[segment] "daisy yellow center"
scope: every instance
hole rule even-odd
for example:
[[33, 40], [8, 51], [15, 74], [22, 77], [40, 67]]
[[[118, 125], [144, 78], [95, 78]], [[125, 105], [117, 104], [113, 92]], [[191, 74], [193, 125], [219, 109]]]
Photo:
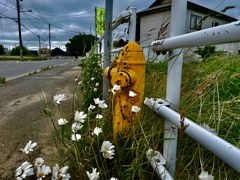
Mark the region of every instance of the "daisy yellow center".
[[105, 157], [109, 158], [107, 157], [109, 157], [109, 153], [105, 153]]
[[104, 147], [104, 151], [108, 151], [110, 149], [108, 147]]
[[44, 177], [46, 175], [42, 172], [41, 171], [38, 175], [38, 177]]

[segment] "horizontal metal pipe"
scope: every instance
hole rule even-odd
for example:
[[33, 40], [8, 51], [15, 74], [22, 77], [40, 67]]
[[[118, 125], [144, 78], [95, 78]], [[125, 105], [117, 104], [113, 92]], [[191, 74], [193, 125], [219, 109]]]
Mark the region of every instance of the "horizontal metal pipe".
[[110, 28], [112, 29], [116, 29], [120, 24], [124, 23], [127, 19], [128, 18], [132, 15], [130, 11], [128, 10], [124, 10], [119, 17], [118, 17], [111, 23]]
[[151, 44], [151, 48], [153, 52], [169, 51], [175, 49], [189, 47], [193, 47], [209, 45], [222, 44], [227, 43], [240, 42], [240, 21], [236, 21], [236, 22], [231, 23], [215, 27], [202, 30], [178, 36], [173, 37], [160, 40], [153, 41]]
[[[187, 118], [184, 119], [184, 124], [188, 126], [184, 132], [206, 148], [225, 162], [237, 171], [240, 172], [240, 149], [236, 147], [230, 143], [221, 138], [207, 130]], [[174, 111], [168, 107], [167, 108], [166, 103], [164, 100], [160, 99], [155, 100], [146, 98], [144, 102], [147, 105], [151, 108], [157, 113], [170, 121], [174, 124], [179, 128], [181, 128], [180, 119], [180, 114]]]

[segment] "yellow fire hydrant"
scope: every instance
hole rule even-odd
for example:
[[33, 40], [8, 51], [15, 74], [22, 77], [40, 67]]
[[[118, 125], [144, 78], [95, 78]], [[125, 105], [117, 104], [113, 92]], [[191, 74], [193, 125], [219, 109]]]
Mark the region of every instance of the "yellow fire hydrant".
[[146, 61], [141, 47], [137, 43], [133, 42], [129, 42], [129, 43], [125, 45], [120, 53], [118, 60], [113, 61], [111, 65], [105, 69], [104, 76], [110, 79], [112, 88], [116, 84], [121, 89], [114, 92], [112, 97], [114, 109], [114, 116], [113, 127], [114, 135], [121, 134], [125, 135], [129, 133], [131, 123], [136, 119], [138, 109], [140, 108], [143, 100], [145, 81], [145, 71]]

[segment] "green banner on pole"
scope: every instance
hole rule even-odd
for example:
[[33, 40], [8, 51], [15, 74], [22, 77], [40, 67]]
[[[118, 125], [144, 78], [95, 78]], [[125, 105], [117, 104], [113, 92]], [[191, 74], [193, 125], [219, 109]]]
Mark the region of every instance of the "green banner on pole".
[[96, 8], [96, 34], [100, 35], [100, 36], [104, 34], [104, 30], [105, 18], [105, 8]]

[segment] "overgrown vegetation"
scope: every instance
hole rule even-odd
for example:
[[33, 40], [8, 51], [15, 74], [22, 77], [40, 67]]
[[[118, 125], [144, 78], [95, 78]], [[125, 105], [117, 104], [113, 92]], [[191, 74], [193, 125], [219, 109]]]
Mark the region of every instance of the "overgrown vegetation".
[[[101, 85], [102, 79], [101, 58], [92, 52], [81, 64], [82, 68], [81, 76], [75, 78], [76, 84], [73, 95], [73, 111], [63, 118], [61, 112], [61, 104], [67, 98], [63, 95], [54, 96], [54, 100], [60, 112], [52, 112], [47, 103], [47, 99], [44, 94], [42, 96], [45, 107], [44, 112], [51, 120], [56, 131], [54, 137], [55, 142], [58, 149], [59, 159], [58, 163], [62, 166], [67, 165], [72, 179], [88, 179], [91, 172], [92, 168], [96, 168], [97, 173], [91, 173], [92, 177], [99, 177], [99, 179], [109, 179], [114, 176], [120, 180], [137, 179], [158, 179], [157, 174], [151, 166], [145, 154], [150, 148], [162, 152], [164, 139], [164, 119], [156, 114], [150, 109], [143, 104], [136, 120], [131, 125], [131, 130], [129, 135], [120, 135], [116, 138], [113, 134], [113, 112], [110, 102], [108, 108], [101, 98], [102, 93]], [[240, 148], [240, 141], [239, 137], [240, 129], [239, 116], [240, 105], [239, 96], [240, 80], [239, 76], [240, 66], [240, 56], [210, 56], [207, 60], [199, 62], [193, 61], [183, 64], [182, 90], [180, 108], [180, 112], [184, 112], [185, 116], [200, 125], [206, 124], [219, 136], [236, 146]], [[199, 144], [186, 135], [179, 136], [178, 145], [177, 164], [175, 180], [187, 180], [198, 179], [198, 176], [201, 172], [206, 171], [213, 175], [216, 179], [239, 179], [239, 174], [221, 160]], [[146, 68], [145, 97], [154, 98], [164, 98], [166, 93], [167, 66], [167, 62], [149, 63]], [[111, 147], [108, 151], [104, 151], [104, 143], [109, 142]], [[58, 125], [62, 126], [60, 131], [58, 131]], [[78, 97], [83, 95], [83, 101]]]
[[80, 66], [82, 67], [82, 71], [79, 77], [80, 80], [79, 83], [81, 91], [82, 92], [78, 92], [78, 95], [82, 94], [83, 98], [84, 96], [82, 103], [81, 101], [81, 105], [82, 109], [86, 109], [88, 108], [90, 104], [94, 104], [94, 102], [93, 98], [102, 98], [102, 84], [103, 80], [102, 73], [102, 61], [101, 57], [97, 54], [95, 54], [95, 48], [93, 48], [90, 52], [88, 57], [85, 58], [81, 60], [81, 62]]
[[[236, 55], [234, 56], [214, 56], [209, 58], [205, 61], [199, 63], [193, 62], [189, 64], [185, 64], [183, 70], [183, 79], [181, 101], [181, 111], [184, 111], [186, 116], [199, 124], [206, 124], [215, 130], [216, 134], [231, 143], [235, 146], [240, 147], [239, 131], [240, 125], [239, 120], [240, 116], [239, 113], [240, 104], [239, 99], [240, 95], [239, 91], [240, 85], [239, 73], [240, 67], [240, 57]], [[189, 179], [196, 177], [197, 171], [203, 170], [207, 171], [219, 179], [238, 179], [239, 175], [238, 173], [222, 161], [200, 145], [185, 135], [185, 138], [180, 139], [178, 149], [179, 154], [178, 155], [179, 162], [178, 163], [177, 174], [179, 179]]]

